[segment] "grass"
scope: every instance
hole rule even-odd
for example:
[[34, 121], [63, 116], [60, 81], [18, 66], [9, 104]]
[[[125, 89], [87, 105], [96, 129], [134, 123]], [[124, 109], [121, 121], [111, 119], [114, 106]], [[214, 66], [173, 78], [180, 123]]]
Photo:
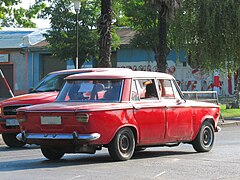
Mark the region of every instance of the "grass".
[[226, 109], [226, 105], [223, 104], [221, 105], [220, 106], [221, 113], [224, 118], [236, 117], [240, 117], [240, 109]]

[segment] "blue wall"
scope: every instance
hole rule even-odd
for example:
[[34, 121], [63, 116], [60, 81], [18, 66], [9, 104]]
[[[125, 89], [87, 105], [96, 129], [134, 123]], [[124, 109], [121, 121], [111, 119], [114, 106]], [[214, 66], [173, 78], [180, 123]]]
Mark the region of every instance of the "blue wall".
[[28, 56], [28, 87], [30, 88], [35, 86], [39, 81], [39, 76], [40, 72], [39, 74], [40, 60], [40, 52], [38, 52], [32, 51], [34, 52], [29, 51]]
[[[154, 62], [155, 60], [154, 56], [154, 52], [151, 50], [135, 49], [131, 49], [123, 48], [117, 51], [117, 62], [132, 62], [145, 61]], [[187, 54], [183, 51], [179, 52], [181, 53], [176, 53], [176, 52], [172, 50], [167, 57], [167, 60], [171, 60], [176, 62], [177, 58], [180, 62], [186, 62], [187, 60]]]

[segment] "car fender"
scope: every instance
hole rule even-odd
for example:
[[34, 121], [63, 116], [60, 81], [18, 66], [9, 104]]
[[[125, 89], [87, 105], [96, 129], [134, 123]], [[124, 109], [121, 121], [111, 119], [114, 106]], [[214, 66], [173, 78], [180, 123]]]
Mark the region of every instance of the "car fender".
[[[210, 115], [205, 115], [207, 116], [203, 116], [201, 119], [201, 121], [195, 121], [195, 125], [193, 129], [194, 129], [193, 139], [195, 139], [198, 134], [198, 133], [200, 130], [202, 125], [205, 121], [209, 121], [213, 126], [213, 127], [215, 130], [217, 125], [214, 123], [214, 117]], [[199, 122], [197, 125], [196, 122]]]
[[115, 130], [113, 137], [112, 135], [112, 139], [108, 142], [110, 143], [113, 139], [119, 130], [123, 128], [128, 127], [132, 129], [130, 130], [132, 130], [135, 137], [136, 144], [140, 143], [139, 142], [139, 132], [137, 126], [132, 124], [124, 124], [120, 126]]

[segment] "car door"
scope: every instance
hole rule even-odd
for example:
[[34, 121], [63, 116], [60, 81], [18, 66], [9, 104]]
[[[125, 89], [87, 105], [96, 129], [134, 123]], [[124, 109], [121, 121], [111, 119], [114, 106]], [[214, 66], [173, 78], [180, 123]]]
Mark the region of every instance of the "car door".
[[186, 102], [182, 97], [176, 82], [173, 80], [162, 80], [161, 84], [163, 85], [164, 89], [164, 93], [162, 93], [163, 102], [164, 102], [166, 109], [166, 133], [165, 137], [167, 142], [172, 142], [180, 140], [181, 141], [185, 140], [189, 140], [191, 138], [193, 131], [192, 109], [192, 107], [186, 103]]
[[[139, 132], [139, 136], [140, 144], [143, 145], [156, 144], [163, 141], [165, 132], [165, 107], [161, 100], [160, 101], [159, 91], [156, 87], [156, 83], [154, 79], [134, 79], [132, 85], [131, 96], [131, 100], [133, 107], [133, 109], [134, 117], [137, 123]], [[155, 93], [153, 92], [153, 93], [147, 92], [148, 90], [147, 86], [153, 86], [153, 90], [154, 92], [155, 89]], [[147, 96], [148, 93], [152, 95], [151, 96]]]

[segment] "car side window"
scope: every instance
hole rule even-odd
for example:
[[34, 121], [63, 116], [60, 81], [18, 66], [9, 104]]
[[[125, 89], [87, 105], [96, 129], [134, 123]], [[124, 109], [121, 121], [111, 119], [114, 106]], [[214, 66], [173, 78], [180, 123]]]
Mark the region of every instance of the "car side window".
[[140, 83], [142, 86], [140, 90], [141, 93], [140, 98], [140, 99], [144, 101], [147, 100], [157, 100], [159, 99], [158, 95], [158, 91], [156, 87], [156, 85], [154, 79], [141, 79]]
[[140, 101], [139, 92], [138, 94], [137, 85], [137, 81], [135, 80], [132, 81], [131, 96], [131, 101]]
[[160, 79], [159, 81], [161, 85], [162, 89], [161, 87], [161, 94], [162, 94], [161, 96], [166, 99], [173, 99], [175, 98], [174, 93], [173, 87], [171, 81], [172, 80], [165, 80], [167, 79], [163, 80], [165, 79]]
[[175, 84], [173, 80], [172, 82], [173, 92], [174, 92], [175, 98], [179, 100], [182, 99], [180, 94], [179, 93], [179, 92], [176, 86], [177, 85], [176, 81]]

